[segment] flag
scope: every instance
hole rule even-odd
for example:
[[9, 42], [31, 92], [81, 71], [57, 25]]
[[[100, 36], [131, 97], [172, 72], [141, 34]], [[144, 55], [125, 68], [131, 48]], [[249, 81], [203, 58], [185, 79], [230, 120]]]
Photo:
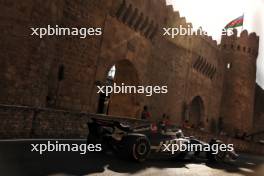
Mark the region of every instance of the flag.
[[235, 19], [229, 23], [225, 26], [225, 29], [239, 27], [239, 26], [243, 26], [244, 16], [244, 15], [241, 16]]

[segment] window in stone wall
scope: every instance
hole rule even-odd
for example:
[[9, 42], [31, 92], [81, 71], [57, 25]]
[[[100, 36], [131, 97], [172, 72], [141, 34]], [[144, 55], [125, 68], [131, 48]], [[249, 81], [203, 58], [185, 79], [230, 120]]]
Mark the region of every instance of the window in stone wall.
[[108, 74], [108, 76], [107, 77], [113, 80], [115, 76], [116, 70], [116, 68], [114, 64], [109, 71]]
[[227, 69], [231, 69], [232, 67], [232, 63], [228, 62], [230, 63], [227, 63], [226, 67]]
[[65, 70], [64, 65], [60, 65], [58, 71], [58, 80], [60, 81], [64, 80], [64, 74]]
[[[108, 114], [110, 99], [110, 95], [106, 95], [105, 93], [100, 93], [99, 96], [98, 106], [97, 109], [97, 113], [102, 114]], [[116, 75], [116, 67], [114, 64], [110, 69], [107, 74], [107, 78], [105, 83], [102, 83], [108, 85], [112, 85], [115, 77]]]

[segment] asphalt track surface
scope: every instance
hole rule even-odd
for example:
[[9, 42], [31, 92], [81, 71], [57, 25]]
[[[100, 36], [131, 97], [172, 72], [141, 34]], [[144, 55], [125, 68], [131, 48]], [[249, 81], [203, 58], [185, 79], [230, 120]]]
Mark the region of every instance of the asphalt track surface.
[[[10, 141], [0, 141], [0, 176], [83, 176], [87, 175], [110, 176], [120, 175], [161, 176], [241, 176], [264, 176], [264, 156], [260, 156], [245, 154], [240, 154], [239, 158], [236, 162], [228, 163], [210, 163], [205, 160], [176, 160], [153, 157], [142, 163], [136, 163], [121, 159], [112, 154], [107, 154], [100, 152], [90, 152], [85, 155], [81, 155], [77, 152], [51, 152], [41, 155], [37, 152], [31, 152], [32, 147], [31, 144], [42, 143], [47, 143], [47, 140], [14, 140]], [[80, 144], [86, 142], [81, 140], [63, 140], [62, 143], [76, 143]]]

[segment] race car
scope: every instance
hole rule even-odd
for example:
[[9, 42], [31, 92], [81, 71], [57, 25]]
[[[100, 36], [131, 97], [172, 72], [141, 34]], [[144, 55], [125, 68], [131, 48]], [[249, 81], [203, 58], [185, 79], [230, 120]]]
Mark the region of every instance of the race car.
[[[233, 149], [224, 151], [219, 151], [216, 153], [210, 149], [214, 146], [214, 148], [220, 148], [220, 145], [223, 145], [222, 141], [213, 139], [208, 143], [204, 142], [193, 137], [185, 137], [181, 129], [174, 126], [165, 127], [164, 125], [158, 125], [148, 122], [143, 122], [139, 125], [125, 124], [116, 120], [92, 118], [88, 123], [89, 133], [87, 139], [87, 143], [100, 144], [102, 145], [102, 150], [110, 150], [122, 157], [136, 161], [141, 162], [147, 159], [151, 154], [160, 155], [166, 157], [171, 157], [179, 159], [183, 159], [187, 157], [192, 158], [203, 157], [209, 160], [214, 161], [218, 161], [235, 160], [238, 156]], [[182, 150], [176, 147], [183, 146], [192, 146], [193, 144], [197, 144], [194, 146], [198, 146], [201, 148], [194, 150], [190, 150], [190, 148]], [[207, 147], [206, 151], [202, 150]]]

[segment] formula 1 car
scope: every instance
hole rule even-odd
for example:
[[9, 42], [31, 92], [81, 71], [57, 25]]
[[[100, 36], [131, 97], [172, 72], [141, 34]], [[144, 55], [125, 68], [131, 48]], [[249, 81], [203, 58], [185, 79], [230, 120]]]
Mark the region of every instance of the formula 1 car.
[[[152, 154], [156, 154], [171, 158], [172, 157], [183, 159], [187, 157], [192, 158], [202, 157], [209, 160], [214, 161], [218, 161], [235, 160], [238, 156], [233, 149], [224, 151], [219, 151], [216, 153], [210, 149], [214, 146], [214, 148], [218, 148], [223, 144], [221, 141], [213, 139], [208, 143], [199, 140], [193, 137], [185, 137], [181, 129], [180, 129], [175, 126], [166, 127], [162, 125], [158, 126], [156, 124], [152, 124], [148, 122], [145, 122], [141, 125], [134, 126], [125, 124], [115, 120], [102, 119], [92, 118], [90, 122], [88, 122], [89, 133], [87, 139], [87, 143], [100, 144], [102, 145], [102, 150], [110, 150], [122, 157], [136, 161], [141, 162], [145, 160]], [[178, 146], [191, 146], [195, 144], [201, 148], [194, 150], [189, 148], [184, 150], [180, 150]], [[206, 148], [207, 146], [207, 150], [202, 150]]]

